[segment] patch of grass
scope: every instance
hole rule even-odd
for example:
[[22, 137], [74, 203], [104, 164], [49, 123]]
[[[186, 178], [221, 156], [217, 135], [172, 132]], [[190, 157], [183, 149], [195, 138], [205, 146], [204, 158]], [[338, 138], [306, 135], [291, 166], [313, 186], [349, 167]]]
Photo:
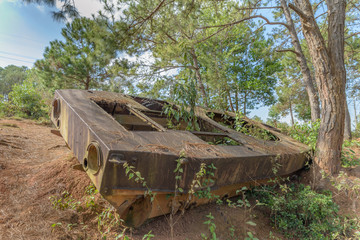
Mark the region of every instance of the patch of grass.
[[16, 124], [4, 123], [0, 125], [4, 127], [17, 128], [21, 128]]

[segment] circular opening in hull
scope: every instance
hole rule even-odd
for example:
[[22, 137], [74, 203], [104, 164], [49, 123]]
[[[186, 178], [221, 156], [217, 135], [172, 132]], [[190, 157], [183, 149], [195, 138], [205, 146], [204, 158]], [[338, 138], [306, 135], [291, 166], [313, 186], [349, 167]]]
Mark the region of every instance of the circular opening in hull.
[[53, 117], [57, 119], [58, 118], [59, 118], [61, 110], [60, 105], [60, 101], [59, 99], [55, 99], [53, 102]]
[[86, 171], [88, 168], [88, 162], [86, 157], [83, 162], [83, 167]]
[[83, 165], [85, 170], [90, 172], [90, 173], [94, 175], [95, 174], [100, 170], [102, 160], [102, 156], [100, 147], [97, 143], [93, 142], [94, 143], [90, 143], [87, 149], [87, 155], [84, 159]]

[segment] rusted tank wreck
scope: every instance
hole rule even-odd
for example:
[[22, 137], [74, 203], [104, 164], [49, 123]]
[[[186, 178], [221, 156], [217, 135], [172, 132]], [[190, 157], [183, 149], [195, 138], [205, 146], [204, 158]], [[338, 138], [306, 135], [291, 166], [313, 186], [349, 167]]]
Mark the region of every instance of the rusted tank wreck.
[[[170, 119], [162, 112], [167, 102], [138, 97], [133, 97], [117, 93], [109, 92], [77, 90], [56, 90], [54, 99], [51, 119], [68, 145], [103, 197], [115, 207], [128, 226], [139, 226], [147, 219], [174, 211], [188, 206], [206, 203], [210, 199], [195, 193], [209, 191], [220, 198], [224, 198], [236, 195], [236, 191], [245, 185], [261, 183], [275, 176], [273, 169], [277, 168], [277, 174], [281, 176], [288, 175], [302, 168], [307, 160], [308, 147], [282, 134], [276, 129], [246, 118], [242, 119], [240, 126], [235, 114], [196, 108], [196, 131], [186, 131], [188, 124], [181, 118]], [[134, 180], [140, 172], [142, 179]], [[200, 168], [206, 172], [199, 175]], [[149, 189], [153, 194], [145, 194]], [[245, 130], [239, 132], [239, 127]]]

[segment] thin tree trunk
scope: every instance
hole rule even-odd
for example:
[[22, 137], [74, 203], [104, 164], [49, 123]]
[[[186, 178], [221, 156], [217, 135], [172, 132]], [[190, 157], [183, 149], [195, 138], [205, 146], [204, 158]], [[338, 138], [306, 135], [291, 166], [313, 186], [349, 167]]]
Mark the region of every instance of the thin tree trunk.
[[296, 59], [300, 66], [303, 77], [303, 82], [305, 86], [309, 100], [311, 111], [311, 119], [313, 123], [320, 118], [320, 106], [318, 97], [317, 92], [315, 88], [313, 79], [309, 68], [307, 64], [307, 61], [301, 47], [295, 27], [290, 13], [286, 0], [281, 0], [281, 6], [282, 6], [287, 23], [289, 32], [292, 40], [292, 43], [295, 49], [296, 53]]
[[344, 61], [344, 38], [345, 10], [346, 4], [344, 0], [326, 0], [328, 8], [328, 45], [327, 47], [314, 16], [311, 4], [309, 0], [295, 0], [296, 6], [288, 4], [299, 16], [303, 33], [305, 37], [316, 73], [316, 80], [322, 105], [321, 114], [321, 121], [317, 144], [317, 150], [315, 160], [316, 165], [329, 174], [333, 174], [338, 172], [340, 167], [340, 161], [344, 132], [345, 108], [345, 95], [346, 75]]
[[355, 118], [355, 130], [357, 128], [358, 122], [357, 114], [356, 109], [356, 98], [354, 98], [353, 101], [354, 110]]
[[236, 112], [240, 111], [239, 110], [239, 102], [238, 91], [236, 88], [235, 93], [235, 98]]
[[351, 131], [351, 120], [349, 111], [347, 101], [345, 101], [345, 121], [344, 136], [344, 140], [350, 140], [352, 138]]
[[244, 97], [243, 111], [243, 115], [246, 116], [246, 114], [247, 108], [246, 110], [247, 102], [247, 96], [245, 92]]
[[231, 95], [229, 90], [227, 90], [227, 97], [229, 98], [229, 102], [230, 106], [232, 112], [236, 112], [235, 111], [231, 98]]
[[290, 109], [291, 123], [293, 127], [294, 125], [294, 119], [292, 106], [292, 102], [290, 100]]
[[204, 84], [203, 84], [199, 66], [197, 56], [193, 47], [190, 52], [191, 56], [192, 56], [195, 70], [196, 78], [197, 78], [199, 87], [203, 98], [204, 104], [207, 108], [208, 106], [207, 95], [205, 89]]
[[85, 90], [88, 90], [89, 89], [90, 81], [90, 76], [87, 76], [87, 78], [85, 84]]

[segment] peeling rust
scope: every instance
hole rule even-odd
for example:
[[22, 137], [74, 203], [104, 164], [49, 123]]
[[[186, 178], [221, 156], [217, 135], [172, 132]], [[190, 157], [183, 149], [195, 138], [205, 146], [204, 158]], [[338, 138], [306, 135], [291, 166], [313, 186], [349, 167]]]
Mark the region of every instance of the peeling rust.
[[[272, 170], [274, 161], [280, 165], [277, 174], [283, 176], [288, 175], [302, 168], [307, 160], [308, 147], [282, 134], [275, 128], [244, 118], [245, 127], [251, 130], [257, 128], [269, 135], [271, 140], [258, 139], [235, 130], [232, 125], [236, 117], [234, 113], [197, 108], [196, 113], [201, 129], [193, 132], [182, 130], [168, 129], [166, 117], [162, 113], [163, 105], [168, 103], [163, 101], [129, 96], [117, 93], [110, 92], [75, 90], [56, 90], [54, 99], [51, 119], [64, 139], [99, 191], [110, 203], [116, 207], [124, 220], [131, 226], [139, 226], [148, 218], [170, 213], [171, 206], [186, 207], [190, 204], [197, 205], [206, 203], [211, 200], [193, 197], [189, 199], [188, 194], [192, 182], [202, 163], [217, 166], [209, 186], [213, 194], [229, 197], [236, 195], [236, 191], [242, 186], [253, 185], [264, 183], [275, 176]], [[176, 161], [182, 154], [186, 154], [182, 161], [184, 173], [180, 184], [185, 193], [178, 195], [175, 204], [172, 200], [175, 190], [175, 175]], [[147, 187], [130, 179], [126, 176], [123, 166], [124, 162], [134, 167], [135, 170], [140, 172], [146, 181]], [[156, 194], [155, 199], [152, 203], [144, 194], [148, 187]], [[233, 145], [225, 145], [229, 141]], [[180, 122], [179, 126], [187, 125]], [[213, 117], [209, 118], [209, 112]], [[214, 142], [209, 145], [208, 141]], [[94, 152], [89, 153], [89, 149]], [[97, 157], [99, 162], [95, 161]]]

